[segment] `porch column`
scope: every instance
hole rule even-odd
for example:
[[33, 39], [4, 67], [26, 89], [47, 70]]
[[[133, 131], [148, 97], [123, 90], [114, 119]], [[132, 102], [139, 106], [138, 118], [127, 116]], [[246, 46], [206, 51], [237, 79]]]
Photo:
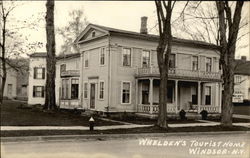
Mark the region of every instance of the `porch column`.
[[150, 86], [149, 93], [150, 107], [150, 114], [154, 113], [153, 112], [153, 78], [148, 79], [150, 80]]
[[175, 80], [175, 107], [176, 105], [175, 109], [177, 115], [178, 112], [178, 80]]
[[200, 111], [201, 99], [201, 83], [202, 82], [198, 81], [198, 93], [197, 91], [198, 95], [197, 93], [198, 97], [197, 96], [198, 100], [197, 104], [198, 110], [197, 111], [199, 115]]
[[138, 103], [138, 79], [135, 79], [135, 95], [136, 109], [137, 113], [139, 109], [138, 106], [139, 106]]
[[221, 113], [222, 99], [222, 83], [219, 83], [219, 113]]

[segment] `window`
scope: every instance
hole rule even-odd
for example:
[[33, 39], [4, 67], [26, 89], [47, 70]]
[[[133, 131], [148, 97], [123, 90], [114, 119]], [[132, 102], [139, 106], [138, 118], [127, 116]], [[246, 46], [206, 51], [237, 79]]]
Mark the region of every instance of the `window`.
[[100, 55], [99, 59], [100, 59], [99, 63], [101, 64], [99, 65], [105, 65], [105, 48], [101, 48]]
[[172, 103], [173, 101], [173, 87], [168, 87], [167, 90], [167, 103]]
[[84, 98], [87, 99], [88, 97], [88, 83], [84, 83]]
[[142, 54], [142, 67], [149, 67], [150, 65], [150, 51], [143, 51]]
[[149, 84], [147, 83], [143, 83], [142, 86], [142, 104], [149, 104]]
[[102, 81], [100, 81], [99, 90], [99, 99], [104, 99], [104, 82]]
[[210, 86], [206, 86], [205, 89], [205, 105], [211, 105], [211, 87]]
[[61, 73], [66, 71], [66, 64], [62, 64], [61, 66], [60, 64], [60, 73], [63, 74]]
[[175, 54], [170, 54], [169, 59], [169, 68], [175, 68]]
[[43, 99], [44, 95], [44, 86], [33, 86], [33, 97], [42, 97]]
[[62, 94], [61, 98], [64, 99], [69, 99], [69, 79], [63, 79], [62, 82]]
[[89, 54], [90, 53], [86, 52], [84, 54], [84, 66], [85, 68], [89, 67]]
[[72, 79], [71, 82], [71, 99], [78, 99], [79, 87], [79, 79]]
[[45, 79], [45, 68], [42, 68], [38, 67], [40, 68], [36, 67], [34, 69], [34, 79]]
[[193, 71], [197, 71], [198, 69], [198, 56], [192, 56], [192, 69]]
[[96, 33], [94, 30], [92, 33], [92, 37], [95, 37]]
[[236, 84], [240, 84], [242, 80], [241, 77], [242, 76], [236, 75], [235, 78], [235, 82]]
[[197, 105], [198, 101], [197, 94], [197, 87], [192, 87], [191, 90], [192, 100], [192, 104]]
[[122, 103], [130, 103], [130, 82], [122, 82]]
[[131, 66], [131, 49], [129, 48], [123, 48], [122, 55], [122, 62], [123, 66]]
[[206, 72], [211, 72], [212, 68], [212, 58], [208, 57], [206, 59]]

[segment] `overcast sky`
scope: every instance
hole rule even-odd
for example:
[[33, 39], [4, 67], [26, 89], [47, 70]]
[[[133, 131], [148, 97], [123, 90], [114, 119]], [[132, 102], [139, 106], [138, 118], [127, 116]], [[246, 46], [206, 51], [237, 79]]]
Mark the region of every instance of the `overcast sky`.
[[[154, 1], [55, 1], [55, 25], [56, 27], [65, 25], [69, 19], [68, 12], [75, 9], [83, 9], [88, 21], [91, 23], [122, 29], [133, 31], [139, 31], [140, 27], [140, 17], [144, 16], [148, 16], [148, 29], [152, 28], [156, 22], [156, 18]], [[17, 19], [26, 19], [32, 16], [42, 12], [46, 13], [45, 1], [25, 1], [22, 6], [17, 7], [13, 13], [13, 16]], [[44, 47], [36, 51], [46, 51], [45, 47], [46, 39], [45, 29], [45, 25], [44, 21], [41, 21], [40, 26], [37, 31], [30, 31], [30, 40], [40, 41], [44, 43]], [[244, 55], [249, 56], [249, 47], [247, 47], [238, 52], [237, 51], [237, 55]], [[57, 50], [58, 54], [60, 46], [62, 44], [62, 40], [57, 37], [56, 40]], [[249, 34], [244, 38], [243, 42], [249, 44]], [[247, 12], [249, 17], [249, 3], [247, 3], [244, 12]]]

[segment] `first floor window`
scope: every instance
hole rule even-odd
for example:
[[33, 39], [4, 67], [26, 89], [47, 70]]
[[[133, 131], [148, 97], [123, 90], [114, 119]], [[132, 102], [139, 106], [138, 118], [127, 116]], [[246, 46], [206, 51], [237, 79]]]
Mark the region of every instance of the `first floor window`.
[[33, 97], [44, 97], [44, 86], [33, 86]]
[[69, 79], [63, 79], [62, 82], [62, 94], [61, 98], [64, 99], [69, 99]]
[[101, 81], [99, 87], [99, 99], [104, 99], [104, 83], [105, 82]]
[[168, 87], [167, 90], [167, 101], [168, 103], [172, 103], [173, 101], [173, 87]]
[[122, 55], [122, 62], [123, 66], [131, 66], [131, 49], [129, 48], [123, 48]]
[[84, 83], [84, 97], [85, 99], [88, 98], [88, 83]]
[[211, 105], [211, 87], [210, 86], [206, 86], [205, 91], [205, 105]]
[[130, 82], [123, 82], [122, 85], [122, 103], [130, 103]]
[[142, 104], [149, 104], [149, 84], [147, 83], [143, 83], [142, 86]]
[[72, 79], [71, 82], [71, 99], [78, 99], [79, 87], [79, 79]]
[[197, 88], [196, 87], [192, 87], [191, 91], [192, 97], [192, 104], [196, 105], [198, 101], [197, 94]]

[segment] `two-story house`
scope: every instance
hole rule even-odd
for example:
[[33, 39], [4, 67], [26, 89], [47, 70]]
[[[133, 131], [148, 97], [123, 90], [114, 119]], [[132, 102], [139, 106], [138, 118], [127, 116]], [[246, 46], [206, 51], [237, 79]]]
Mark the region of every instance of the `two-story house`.
[[[70, 58], [62, 58], [57, 60], [57, 75], [56, 88], [58, 104], [61, 108], [80, 108], [105, 112], [131, 112], [147, 114], [155, 114], [158, 112], [159, 92], [159, 84], [160, 84], [156, 50], [158, 43], [159, 37], [155, 35], [147, 34], [146, 22], [147, 18], [143, 17], [140, 33], [91, 24], [87, 26], [75, 41], [81, 53]], [[204, 42], [173, 38], [173, 44], [172, 53], [170, 57], [170, 63], [168, 91], [167, 97], [168, 103], [167, 113], [177, 113], [182, 109], [187, 111], [198, 112], [205, 110], [212, 113], [219, 113], [221, 108], [221, 92], [222, 88], [221, 79], [221, 74], [219, 68], [219, 54], [218, 47]], [[75, 63], [75, 69], [71, 66], [67, 66], [70, 62]]]

